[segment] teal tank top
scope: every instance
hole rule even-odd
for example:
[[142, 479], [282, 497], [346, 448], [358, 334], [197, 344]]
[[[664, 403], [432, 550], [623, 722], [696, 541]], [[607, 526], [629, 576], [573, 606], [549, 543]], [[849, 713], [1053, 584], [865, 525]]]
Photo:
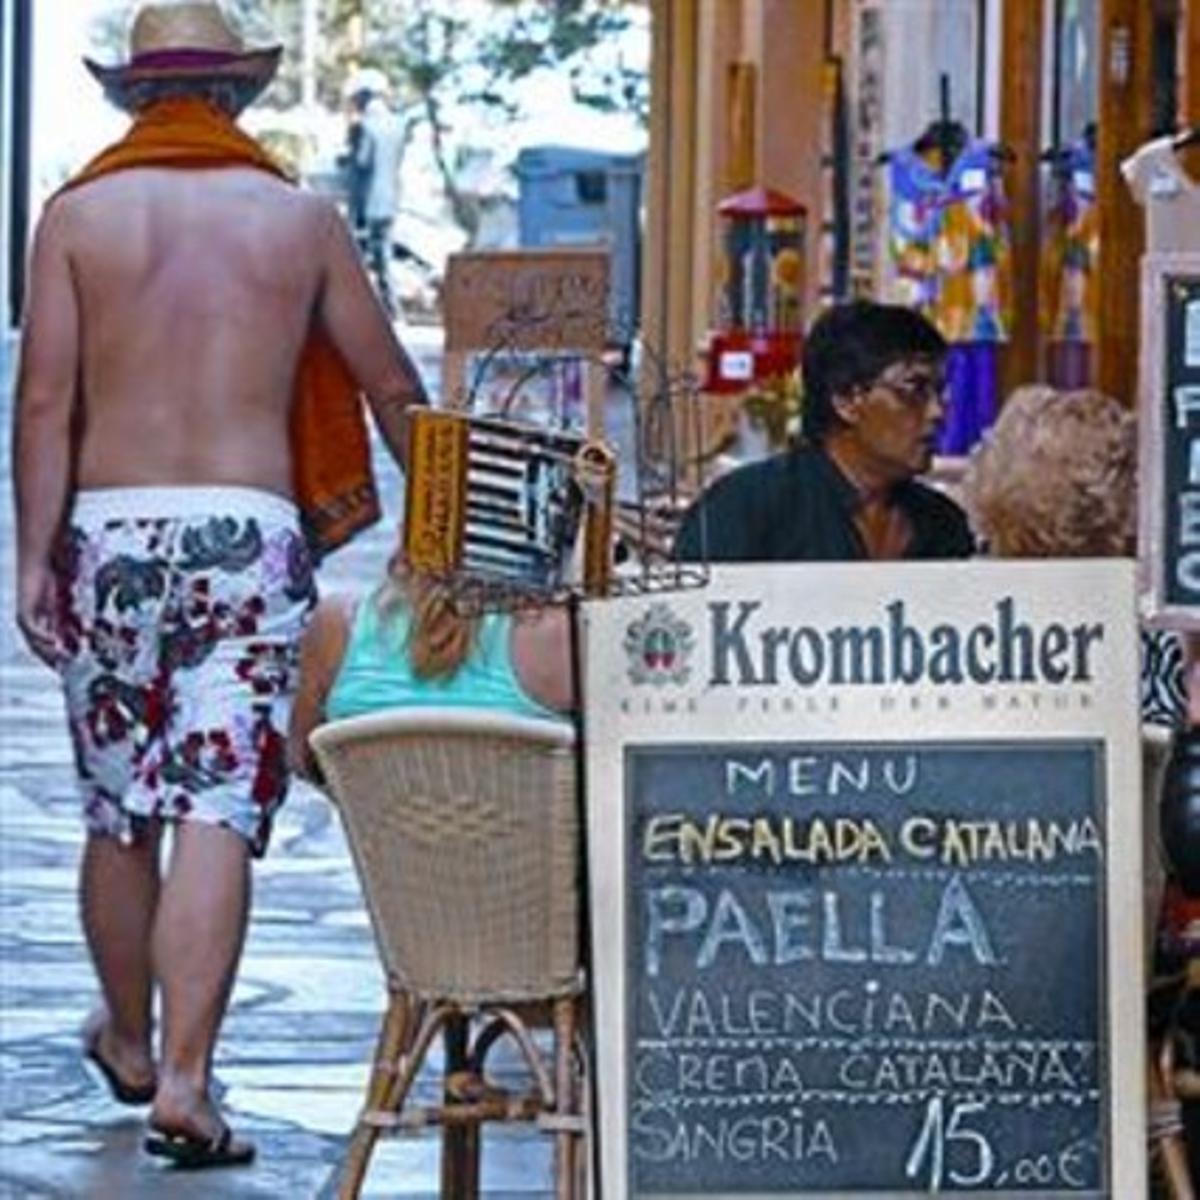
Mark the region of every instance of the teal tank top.
[[523, 690], [516, 676], [510, 653], [511, 615], [491, 612], [482, 617], [474, 650], [453, 677], [435, 680], [421, 679], [412, 670], [406, 648], [409, 629], [409, 613], [400, 605], [381, 620], [373, 595], [358, 603], [344, 657], [326, 701], [327, 718], [335, 720], [398, 707], [430, 706], [489, 709], [544, 719], [565, 720], [565, 716], [538, 703]]

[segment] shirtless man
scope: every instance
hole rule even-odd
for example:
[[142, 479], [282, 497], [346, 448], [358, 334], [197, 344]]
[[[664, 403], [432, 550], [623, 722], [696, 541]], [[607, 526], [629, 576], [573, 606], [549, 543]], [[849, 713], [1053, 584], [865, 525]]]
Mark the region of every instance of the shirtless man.
[[[85, 1050], [119, 1101], [153, 1104], [146, 1149], [192, 1168], [249, 1162], [255, 1148], [232, 1135], [209, 1098], [212, 1056], [242, 948], [250, 895], [249, 858], [262, 852], [286, 785], [284, 739], [294, 687], [297, 642], [315, 598], [309, 554], [297, 523], [290, 430], [294, 382], [312, 323], [319, 321], [365, 394], [386, 444], [399, 456], [403, 410], [424, 397], [418, 376], [392, 333], [335, 207], [253, 165], [254, 146], [230, 120], [270, 79], [279, 51], [246, 51], [215, 4], [145, 5], [131, 28], [132, 59], [127, 68], [93, 68], [118, 104], [172, 127], [155, 135], [221, 146], [222, 160], [202, 170], [128, 164], [62, 193], [48, 206], [36, 235], [17, 398], [18, 622], [33, 653], [62, 673], [88, 823], [81, 882], [82, 919], [105, 1001], [85, 1031]], [[155, 984], [161, 992], [163, 1026], [158, 1057], [153, 1052], [151, 1006]], [[171, 861], [160, 880], [159, 839], [165, 822], [174, 827]]]

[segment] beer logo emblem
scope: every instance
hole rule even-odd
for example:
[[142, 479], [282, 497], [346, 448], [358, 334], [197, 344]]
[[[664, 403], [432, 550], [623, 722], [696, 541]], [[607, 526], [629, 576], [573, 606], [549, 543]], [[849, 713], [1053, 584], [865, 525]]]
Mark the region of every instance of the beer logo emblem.
[[666, 604], [658, 603], [651, 606], [642, 618], [629, 624], [623, 640], [629, 663], [629, 678], [633, 684], [684, 684], [690, 673], [689, 659], [696, 643], [692, 627], [685, 621], [676, 617]]

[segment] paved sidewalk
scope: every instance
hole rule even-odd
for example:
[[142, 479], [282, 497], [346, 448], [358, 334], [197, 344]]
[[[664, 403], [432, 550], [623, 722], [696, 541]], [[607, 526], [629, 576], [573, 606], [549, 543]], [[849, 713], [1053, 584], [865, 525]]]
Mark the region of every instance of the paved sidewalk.
[[[252, 929], [217, 1061], [216, 1076], [232, 1125], [258, 1142], [259, 1162], [252, 1168], [190, 1175], [169, 1171], [139, 1152], [143, 1113], [117, 1106], [80, 1062], [78, 1029], [96, 996], [75, 908], [76, 866], [82, 831], [71, 779], [70, 751], [54, 679], [23, 650], [13, 626], [13, 524], [8, 488], [0, 502], [0, 1105], [0, 1197], [81, 1197], [114, 1200], [162, 1198], [305, 1198], [331, 1195], [332, 1178], [361, 1100], [383, 997], [383, 984], [354, 872], [335, 815], [319, 793], [298, 785], [280, 818], [270, 853], [257, 867]], [[488, 1130], [484, 1144], [483, 1181], [488, 1197], [544, 1195], [550, 1185], [550, 1148], [537, 1133]], [[413, 1197], [437, 1194], [438, 1144], [435, 1135], [381, 1142], [364, 1195]], [[320, 576], [324, 590], [352, 588], [375, 575], [392, 544], [400, 476], [377, 454], [388, 520], [330, 561]], [[11, 357], [0, 343], [0, 461], [10, 476]], [[439, 346], [433, 340], [409, 339], [432, 386]], [[502, 1079], [518, 1071], [515, 1055], [499, 1056], [496, 1070]], [[418, 1086], [428, 1094], [434, 1083], [428, 1072]]]

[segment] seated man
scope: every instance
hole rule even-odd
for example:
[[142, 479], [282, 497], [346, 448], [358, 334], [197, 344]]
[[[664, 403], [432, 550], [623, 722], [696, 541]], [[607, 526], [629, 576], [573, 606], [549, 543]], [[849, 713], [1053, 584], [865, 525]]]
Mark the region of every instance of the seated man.
[[679, 559], [690, 561], [829, 561], [968, 557], [974, 547], [965, 517], [949, 498], [913, 480], [931, 464], [936, 435], [945, 413], [943, 364], [947, 346], [932, 324], [910, 309], [858, 300], [831, 308], [814, 322], [803, 355], [803, 446], [741, 467], [713, 483], [686, 513], [674, 548]]

